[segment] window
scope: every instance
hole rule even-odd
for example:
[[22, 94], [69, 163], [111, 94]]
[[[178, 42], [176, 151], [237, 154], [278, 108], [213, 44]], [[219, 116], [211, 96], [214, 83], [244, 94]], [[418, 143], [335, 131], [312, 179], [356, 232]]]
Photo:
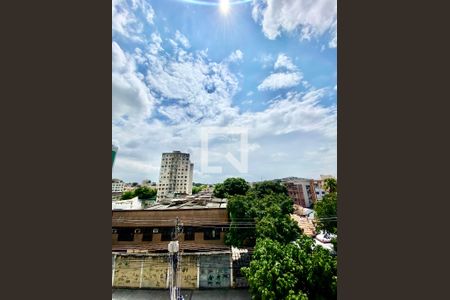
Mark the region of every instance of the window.
[[220, 240], [220, 231], [215, 228], [205, 228], [204, 233], [204, 240]]
[[161, 241], [171, 241], [172, 239], [173, 228], [162, 228], [161, 231]]
[[134, 239], [134, 228], [120, 228], [117, 230], [118, 234], [118, 241], [133, 241]]
[[153, 228], [144, 228], [142, 232], [143, 234], [142, 241], [152, 241], [153, 232]]
[[184, 232], [184, 240], [195, 240], [195, 231], [193, 227], [185, 227]]

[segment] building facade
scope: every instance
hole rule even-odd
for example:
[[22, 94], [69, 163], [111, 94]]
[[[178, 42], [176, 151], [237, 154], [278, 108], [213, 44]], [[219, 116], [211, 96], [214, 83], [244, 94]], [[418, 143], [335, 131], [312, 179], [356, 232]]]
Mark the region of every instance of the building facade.
[[121, 180], [117, 179], [112, 179], [112, 193], [121, 193], [123, 192], [125, 187], [125, 183]]
[[[161, 209], [129, 210], [112, 210], [112, 251], [129, 253], [138, 252], [142, 252], [153, 253], [158, 252], [167, 253], [168, 246], [169, 242], [176, 239], [179, 241], [180, 249], [184, 252], [229, 250], [229, 247], [225, 245], [224, 240], [225, 233], [228, 228], [228, 216], [226, 207], [220, 208], [206, 208]], [[181, 230], [176, 236], [175, 231], [178, 218]]]
[[190, 154], [186, 153], [182, 153], [179, 151], [174, 151], [171, 153], [163, 153], [161, 162], [159, 182], [157, 189], [157, 201], [168, 199], [172, 199], [178, 195], [192, 195], [193, 170], [194, 164], [190, 162]]
[[292, 178], [286, 178], [282, 180], [284, 184], [287, 188], [289, 197], [293, 199], [294, 203], [302, 207], [306, 208], [310, 208], [313, 204], [322, 199], [326, 192], [323, 188], [323, 179], [318, 180], [301, 178], [290, 177]]

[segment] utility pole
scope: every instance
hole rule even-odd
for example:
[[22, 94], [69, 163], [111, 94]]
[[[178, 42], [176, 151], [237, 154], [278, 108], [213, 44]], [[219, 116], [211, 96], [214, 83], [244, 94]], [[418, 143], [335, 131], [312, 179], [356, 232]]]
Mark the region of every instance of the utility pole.
[[169, 275], [170, 277], [169, 284], [170, 300], [184, 300], [180, 293], [179, 283], [177, 279], [177, 272], [179, 268], [179, 259], [180, 261], [179, 252], [179, 245], [178, 236], [181, 231], [181, 227], [179, 222], [179, 218], [177, 217], [173, 236], [171, 241], [168, 246], [169, 256]]

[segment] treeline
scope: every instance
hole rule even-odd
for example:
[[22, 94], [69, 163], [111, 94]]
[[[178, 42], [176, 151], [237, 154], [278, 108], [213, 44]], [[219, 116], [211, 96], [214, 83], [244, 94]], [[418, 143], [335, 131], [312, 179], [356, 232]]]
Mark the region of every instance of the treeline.
[[121, 199], [124, 200], [131, 199], [137, 196], [139, 199], [144, 200], [152, 200], [156, 198], [157, 190], [155, 189], [144, 186], [140, 186], [142, 187], [139, 187], [134, 190], [127, 191], [122, 194]]

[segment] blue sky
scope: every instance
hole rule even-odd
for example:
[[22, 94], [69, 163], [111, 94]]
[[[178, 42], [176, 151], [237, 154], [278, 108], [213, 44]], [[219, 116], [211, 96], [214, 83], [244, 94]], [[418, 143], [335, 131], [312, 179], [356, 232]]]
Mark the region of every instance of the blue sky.
[[[221, 181], [230, 176], [239, 176], [251, 181], [292, 176], [317, 178], [322, 174], [336, 175], [336, 79], [337, 74], [336, 55], [336, 0], [270, 0], [244, 1], [230, 6], [225, 14], [220, 3], [227, 0], [194, 1], [182, 0], [114, 0], [112, 11], [112, 140], [120, 146], [112, 176], [127, 181], [158, 180], [161, 153], [176, 150], [190, 153], [195, 166], [194, 181], [212, 183]], [[235, 139], [216, 139], [210, 141], [210, 164], [222, 167], [223, 173], [211, 175], [200, 168], [200, 130], [211, 126], [225, 129], [233, 126], [245, 127], [249, 134], [248, 172], [240, 173], [225, 158], [227, 151], [239, 158], [239, 142]]]

